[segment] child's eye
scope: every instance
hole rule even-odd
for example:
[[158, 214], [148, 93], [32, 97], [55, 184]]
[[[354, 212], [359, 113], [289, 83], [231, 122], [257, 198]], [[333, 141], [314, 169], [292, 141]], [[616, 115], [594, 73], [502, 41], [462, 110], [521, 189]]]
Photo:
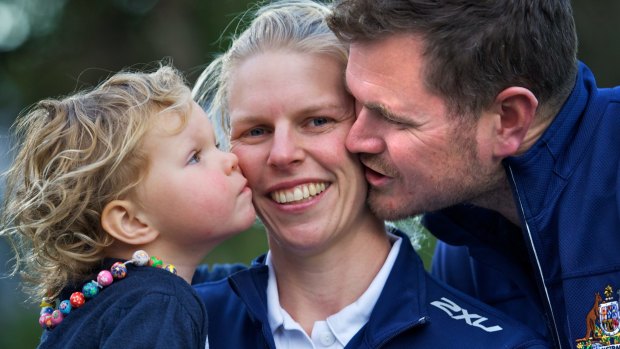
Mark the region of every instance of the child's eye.
[[189, 164], [199, 163], [201, 158], [201, 152], [199, 151], [197, 151], [193, 153], [191, 157], [188, 161], [188, 165]]

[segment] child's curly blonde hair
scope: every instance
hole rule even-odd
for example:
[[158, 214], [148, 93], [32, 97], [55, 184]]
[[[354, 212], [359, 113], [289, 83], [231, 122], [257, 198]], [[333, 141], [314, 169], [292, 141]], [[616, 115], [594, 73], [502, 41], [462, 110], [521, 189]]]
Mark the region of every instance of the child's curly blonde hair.
[[190, 91], [179, 72], [167, 64], [161, 64], [155, 72], [119, 72], [96, 87], [62, 99], [47, 99], [39, 102], [19, 116], [13, 127], [16, 137], [17, 154], [13, 163], [6, 174], [6, 190], [0, 222], [0, 235], [7, 236], [16, 254], [15, 273], [22, 271], [26, 292], [33, 296], [51, 301], [57, 298], [63, 287], [83, 280], [94, 267], [98, 266], [104, 256], [104, 250], [114, 239], [104, 231], [100, 223], [101, 213], [106, 204], [113, 200], [130, 196], [132, 191], [144, 176], [148, 165], [148, 159], [140, 147], [143, 137], [149, 128], [154, 116], [169, 110], [177, 111], [184, 124], [191, 99]]

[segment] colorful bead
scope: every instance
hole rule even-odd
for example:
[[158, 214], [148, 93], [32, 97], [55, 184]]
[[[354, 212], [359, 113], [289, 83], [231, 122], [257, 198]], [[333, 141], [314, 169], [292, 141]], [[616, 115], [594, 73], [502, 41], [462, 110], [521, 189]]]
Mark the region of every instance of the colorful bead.
[[[108, 286], [113, 283], [114, 279], [121, 279], [127, 276], [127, 267], [125, 263], [117, 262], [112, 265], [110, 271], [103, 270], [98, 273], [96, 281], [90, 281], [84, 285], [81, 292], [75, 292], [71, 294], [70, 298], [59, 303], [57, 311], [53, 309], [53, 305], [46, 301], [47, 298], [41, 302], [41, 310], [39, 320], [39, 324], [45, 329], [51, 329], [60, 324], [63, 320], [74, 308], [78, 308], [84, 305], [87, 298], [89, 299], [95, 296], [99, 293], [99, 289]], [[154, 267], [162, 268], [174, 274], [178, 274], [175, 266], [171, 264], [163, 265], [163, 261], [154, 256], [149, 258], [148, 254], [144, 251], [140, 250], [134, 253], [132, 260], [126, 263], [133, 263], [138, 266], [143, 266], [147, 264]]]
[[71, 304], [69, 300], [62, 300], [64, 301], [60, 302], [58, 309], [65, 315], [67, 315], [71, 312], [72, 308]]
[[42, 328], [52, 328], [52, 315], [47, 313], [42, 315], [41, 315], [39, 319], [39, 324], [40, 324]]
[[40, 315], [49, 314], [51, 314], [54, 310], [52, 306], [43, 306], [40, 311]]
[[121, 279], [125, 277], [127, 273], [127, 268], [124, 264], [120, 262], [115, 262], [117, 263], [114, 263], [110, 270], [113, 277], [117, 279]]
[[164, 269], [176, 275], [177, 273], [176, 267], [172, 264], [169, 264], [165, 265], [163, 269]]
[[153, 267], [160, 268], [162, 268], [163, 264], [163, 261], [154, 256], [153, 256], [151, 257], [150, 258], [149, 265]]
[[137, 250], [133, 255], [132, 260], [136, 266], [144, 266], [148, 264], [149, 262], [149, 256], [146, 252], [142, 250]]
[[99, 291], [97, 282], [91, 281], [83, 286], [82, 291], [83, 295], [87, 298], [92, 298], [97, 295]]
[[45, 328], [45, 317], [50, 314], [44, 314], [40, 315], [40, 316], [38, 321], [41, 327]]
[[69, 300], [70, 300], [70, 303], [73, 308], [78, 308], [85, 304], [85, 299], [84, 295], [80, 292], [75, 292], [73, 293], [72, 293]]
[[111, 272], [107, 270], [104, 270], [100, 271], [97, 277], [97, 282], [101, 287], [105, 287], [113, 283], [113, 276]]
[[52, 313], [51, 318], [51, 322], [53, 326], [56, 326], [61, 323], [64, 317], [61, 311], [60, 310], [56, 310]]

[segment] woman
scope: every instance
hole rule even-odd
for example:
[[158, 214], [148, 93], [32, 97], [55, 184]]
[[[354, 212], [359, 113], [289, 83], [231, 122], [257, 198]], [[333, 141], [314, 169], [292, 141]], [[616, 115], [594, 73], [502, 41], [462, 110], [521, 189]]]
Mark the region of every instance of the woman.
[[[453, 337], [446, 336], [446, 331], [457, 332], [475, 347], [483, 343], [493, 347], [513, 347], [526, 342], [546, 347], [527, 330], [479, 303], [438, 284], [425, 273], [422, 264], [404, 235], [398, 232], [386, 232], [384, 225], [365, 205], [367, 188], [363, 171], [356, 157], [345, 151], [345, 138], [355, 118], [354, 100], [346, 93], [343, 76], [347, 58], [347, 50], [329, 30], [324, 21], [330, 8], [310, 1], [287, 1], [270, 4], [259, 10], [249, 27], [233, 43], [230, 49], [205, 69], [194, 90], [198, 102], [208, 108], [208, 114], [220, 121], [222, 134], [229, 135], [231, 146], [253, 191], [253, 203], [267, 231], [270, 250], [249, 268], [233, 275], [227, 280], [195, 286], [206, 303], [210, 315], [209, 342], [211, 348], [312, 348], [407, 347], [413, 344], [453, 345]], [[467, 309], [477, 324], [451, 318], [445, 304]]]

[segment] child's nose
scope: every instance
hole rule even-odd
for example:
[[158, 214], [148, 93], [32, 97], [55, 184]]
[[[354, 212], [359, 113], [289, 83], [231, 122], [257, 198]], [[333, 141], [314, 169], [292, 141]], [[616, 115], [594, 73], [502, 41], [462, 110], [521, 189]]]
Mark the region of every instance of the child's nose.
[[229, 175], [233, 173], [234, 172], [239, 170], [238, 162], [238, 158], [234, 153], [228, 152], [223, 152], [225, 157], [225, 166], [226, 174]]

